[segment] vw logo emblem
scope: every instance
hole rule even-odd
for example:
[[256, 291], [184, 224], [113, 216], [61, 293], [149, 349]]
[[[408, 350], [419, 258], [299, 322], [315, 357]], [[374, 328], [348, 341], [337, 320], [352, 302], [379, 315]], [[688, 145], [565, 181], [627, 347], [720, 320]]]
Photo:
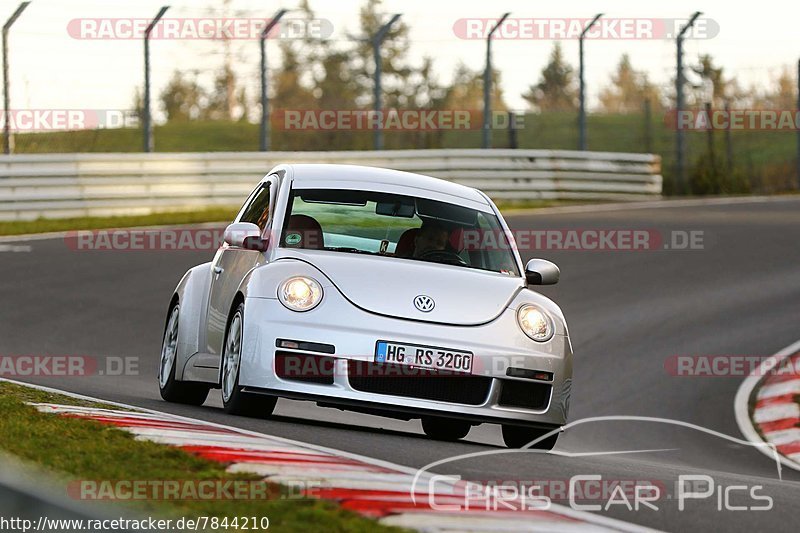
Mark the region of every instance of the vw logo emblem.
[[414, 304], [417, 309], [422, 312], [429, 312], [433, 310], [435, 306], [435, 302], [430, 296], [424, 295], [419, 295], [414, 298]]

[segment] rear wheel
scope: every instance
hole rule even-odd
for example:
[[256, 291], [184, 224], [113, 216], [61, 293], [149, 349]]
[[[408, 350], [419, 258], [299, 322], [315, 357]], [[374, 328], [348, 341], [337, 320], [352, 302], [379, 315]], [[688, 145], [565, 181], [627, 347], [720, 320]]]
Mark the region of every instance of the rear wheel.
[[271, 415], [277, 402], [277, 397], [251, 394], [243, 392], [239, 382], [242, 347], [244, 304], [240, 304], [229, 321], [226, 333], [222, 358], [221, 388], [224, 411], [230, 414], [260, 418], [265, 418]]
[[469, 432], [471, 428], [471, 424], [465, 421], [447, 418], [435, 417], [422, 417], [422, 424], [423, 430], [428, 437], [438, 440], [449, 441], [455, 441], [464, 438]]
[[196, 405], [202, 405], [206, 400], [210, 387], [201, 383], [175, 381], [178, 340], [178, 336], [180, 309], [178, 302], [174, 302], [170, 308], [162, 345], [158, 377], [161, 398], [169, 402]]
[[[553, 430], [509, 425], [502, 425], [502, 434], [504, 442], [508, 448], [520, 448], [524, 447], [533, 441], [551, 432]], [[558, 432], [529, 446], [530, 449], [551, 450], [556, 444], [558, 437]]]

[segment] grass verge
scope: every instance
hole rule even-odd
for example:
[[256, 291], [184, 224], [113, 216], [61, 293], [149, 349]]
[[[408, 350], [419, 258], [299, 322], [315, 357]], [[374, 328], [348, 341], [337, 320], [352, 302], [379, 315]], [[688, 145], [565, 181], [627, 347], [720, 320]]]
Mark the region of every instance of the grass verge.
[[[169, 212], [146, 215], [101, 217], [89, 217], [58, 219], [39, 219], [31, 221], [0, 221], [0, 236], [22, 235], [53, 232], [167, 225], [190, 224], [212, 222], [229, 222], [233, 220], [239, 208], [230, 208], [213, 208], [184, 212]], [[505, 213], [512, 214], [516, 211], [548, 207], [576, 205], [601, 202], [554, 200], [531, 200], [529, 201], [500, 201], [496, 202], [499, 209]]]
[[[94, 421], [63, 417], [39, 412], [26, 402], [76, 404], [74, 399], [6, 382], [0, 382], [0, 450], [53, 472], [66, 492], [68, 484], [77, 480], [110, 481], [130, 480], [141, 481], [257, 481], [261, 477], [227, 473], [223, 464], [199, 458], [174, 447], [134, 439], [132, 434]], [[268, 485], [267, 499], [183, 500], [145, 500], [127, 501], [123, 504], [132, 513], [176, 519], [184, 517], [268, 517], [271, 530], [299, 532], [318, 530], [349, 532], [398, 531], [339, 508], [331, 502], [312, 499], [282, 498], [283, 489], [276, 485]]]
[[238, 208], [212, 208], [194, 211], [157, 213], [148, 215], [97, 217], [90, 217], [55, 219], [39, 219], [31, 221], [0, 221], [0, 235], [16, 235], [65, 231], [99, 229], [178, 224], [187, 224], [209, 222], [228, 222], [233, 220], [236, 215]]

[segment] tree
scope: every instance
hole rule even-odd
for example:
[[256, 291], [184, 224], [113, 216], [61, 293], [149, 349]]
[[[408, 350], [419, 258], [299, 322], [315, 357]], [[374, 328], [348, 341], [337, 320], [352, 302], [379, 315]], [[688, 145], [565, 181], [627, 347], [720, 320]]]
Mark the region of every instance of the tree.
[[247, 122], [250, 118], [250, 104], [248, 95], [245, 87], [240, 87], [236, 97], [238, 103], [240, 107], [240, 114], [238, 120], [241, 122]]
[[237, 100], [237, 85], [236, 76], [230, 64], [226, 61], [215, 76], [213, 90], [210, 95], [206, 108], [204, 109], [203, 118], [209, 120], [233, 120], [235, 115], [237, 106], [240, 104]]
[[634, 69], [627, 54], [624, 54], [621, 58], [615, 74], [611, 75], [611, 85], [602, 90], [600, 96], [601, 105], [606, 112], [613, 113], [624, 113], [639, 112], [643, 109], [645, 101], [649, 101], [653, 108], [660, 108], [661, 100], [660, 92], [657, 87], [649, 82], [647, 75]]
[[767, 90], [763, 97], [758, 101], [758, 107], [766, 107], [776, 109], [793, 109], [796, 105], [795, 100], [796, 96], [795, 81], [788, 68], [784, 67], [778, 77], [772, 79], [772, 87]]
[[[483, 71], [473, 71], [462, 63], [457, 66], [452, 83], [446, 90], [445, 99], [445, 106], [449, 109], [472, 110], [483, 110]], [[491, 106], [493, 111], [504, 111], [508, 109], [504, 100], [499, 71], [495, 69], [492, 73], [493, 77], [492, 82]]]
[[190, 79], [184, 78], [182, 74], [175, 70], [169, 82], [160, 95], [160, 99], [167, 116], [168, 121], [184, 121], [199, 118], [202, 114], [207, 96], [203, 88], [199, 85], [195, 75]]
[[[408, 87], [408, 80], [415, 70], [407, 64], [407, 56], [409, 48], [409, 27], [401, 18], [391, 27], [380, 48], [382, 70], [383, 108], [405, 107], [413, 96]], [[371, 38], [379, 31], [380, 27], [389, 20], [389, 16], [382, 11], [382, 0], [368, 0], [359, 12], [360, 29], [360, 37], [353, 52], [354, 67], [356, 71], [356, 82], [358, 83], [361, 103], [371, 105], [374, 85], [374, 74], [375, 70]]]
[[[354, 78], [355, 74], [351, 67], [351, 57], [346, 51], [337, 51], [331, 50], [321, 58], [320, 73], [315, 80], [314, 95], [317, 99], [316, 103], [321, 110], [351, 110], [356, 109], [355, 103], [359, 94], [359, 87]], [[319, 132], [320, 145], [332, 150], [360, 148], [365, 149], [369, 148], [367, 132], [354, 131], [325, 131]]]
[[134, 93], [133, 97], [132, 108], [133, 115], [138, 119], [142, 119], [144, 111], [144, 107], [143, 96], [139, 87], [137, 85], [134, 89]]
[[421, 66], [415, 70], [409, 81], [409, 87], [411, 96], [409, 103], [410, 107], [424, 109], [441, 109], [444, 104], [446, 93], [446, 88], [439, 83], [434, 73], [433, 59], [427, 56], [423, 58]]
[[308, 64], [304, 67], [301, 57], [293, 44], [288, 42], [281, 43], [282, 59], [281, 67], [273, 71], [272, 84], [274, 89], [271, 103], [274, 110], [301, 110], [314, 109], [316, 105], [316, 99], [313, 93], [313, 87], [308, 87], [302, 79], [305, 68], [308, 68]]
[[714, 107], [722, 107], [739, 93], [738, 88], [733, 81], [725, 78], [723, 67], [718, 67], [714, 65], [714, 60], [710, 54], [705, 54], [700, 56], [698, 64], [692, 67], [691, 70], [700, 77], [700, 83], [693, 86], [695, 93], [696, 104], [700, 104], [706, 102], [711, 102]]
[[564, 60], [560, 43], [555, 43], [548, 63], [542, 71], [540, 79], [536, 85], [532, 85], [522, 97], [535, 108], [546, 111], [572, 111], [577, 109], [578, 103], [577, 91], [574, 80], [573, 69]]

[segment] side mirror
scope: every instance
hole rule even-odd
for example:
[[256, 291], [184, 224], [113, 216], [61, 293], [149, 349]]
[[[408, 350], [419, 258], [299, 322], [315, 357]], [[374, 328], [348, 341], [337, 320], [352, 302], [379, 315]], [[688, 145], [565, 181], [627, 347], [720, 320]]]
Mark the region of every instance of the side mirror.
[[263, 239], [261, 229], [256, 225], [252, 223], [239, 222], [231, 224], [225, 229], [224, 236], [224, 242], [233, 247], [262, 251], [266, 250], [269, 239]]
[[552, 285], [558, 283], [560, 276], [560, 269], [553, 263], [543, 259], [532, 259], [525, 265], [525, 274], [526, 280], [529, 285]]

